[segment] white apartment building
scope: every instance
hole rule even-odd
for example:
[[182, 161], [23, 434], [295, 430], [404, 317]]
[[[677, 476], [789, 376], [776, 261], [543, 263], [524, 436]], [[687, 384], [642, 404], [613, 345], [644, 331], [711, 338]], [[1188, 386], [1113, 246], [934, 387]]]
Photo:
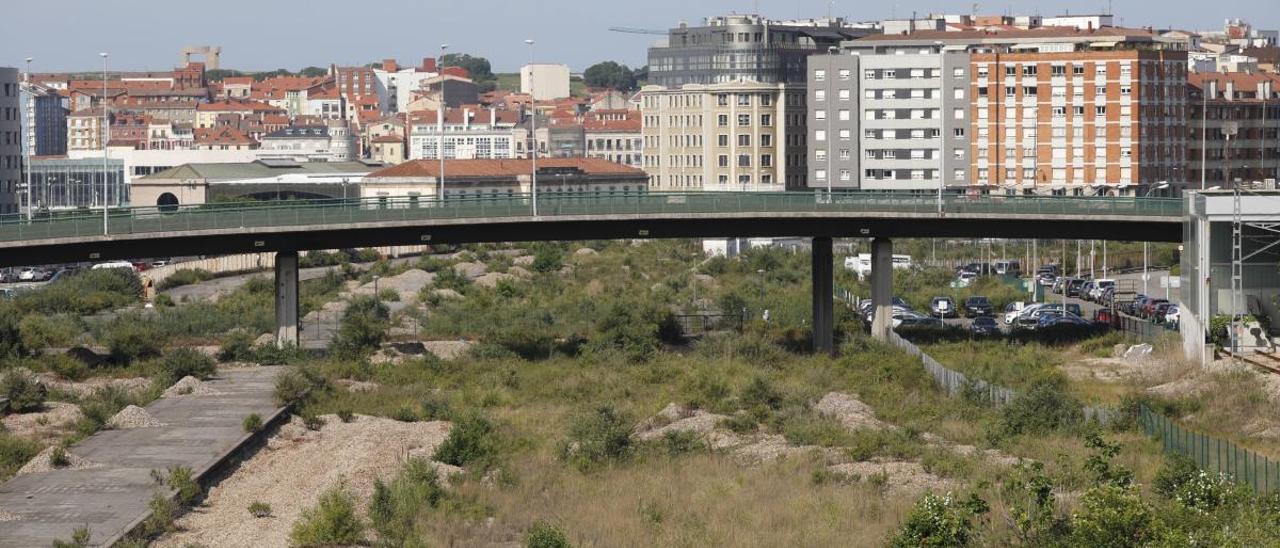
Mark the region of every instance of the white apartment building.
[[641, 106], [643, 146], [643, 167], [648, 174], [651, 190], [781, 191], [786, 189], [790, 169], [803, 178], [804, 137], [802, 128], [797, 136], [791, 127], [803, 128], [804, 114], [803, 87], [784, 84], [766, 84], [748, 81], [719, 84], [688, 84], [676, 89], [648, 86], [642, 90]]
[[401, 67], [392, 59], [383, 61], [382, 67], [373, 69], [374, 76], [376, 80], [376, 92], [379, 98], [381, 111], [385, 113], [408, 112], [409, 104], [413, 99], [413, 92], [421, 89], [424, 82], [439, 75], [434, 66], [434, 62], [424, 60], [423, 67]]
[[443, 126], [439, 121], [436, 111], [427, 111], [424, 116], [415, 116], [410, 122], [408, 158], [412, 160], [441, 158], [437, 152], [443, 138], [443, 154], [446, 159], [506, 159], [515, 158], [516, 140], [515, 130], [521, 116], [518, 112], [492, 110], [451, 109], [446, 111]]

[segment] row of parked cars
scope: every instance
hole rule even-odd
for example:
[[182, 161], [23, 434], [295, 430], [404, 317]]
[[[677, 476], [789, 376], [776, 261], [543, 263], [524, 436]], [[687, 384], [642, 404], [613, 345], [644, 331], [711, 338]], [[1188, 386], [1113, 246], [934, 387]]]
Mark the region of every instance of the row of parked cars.
[[1089, 326], [1093, 323], [1083, 317], [1082, 310], [1078, 304], [1068, 303], [1064, 307], [1063, 303], [1011, 303], [1006, 309], [1003, 322], [1012, 329], [1019, 330], [1036, 330], [1066, 325], [1081, 326]]
[[1166, 299], [1143, 295], [1138, 295], [1132, 302], [1124, 304], [1121, 308], [1124, 313], [1160, 324], [1165, 324], [1176, 327], [1179, 321], [1179, 307]]

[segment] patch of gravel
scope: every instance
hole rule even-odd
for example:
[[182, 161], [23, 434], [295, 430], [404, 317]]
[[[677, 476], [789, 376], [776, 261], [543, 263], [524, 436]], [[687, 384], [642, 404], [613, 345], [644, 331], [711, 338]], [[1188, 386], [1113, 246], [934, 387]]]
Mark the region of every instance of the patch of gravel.
[[481, 263], [464, 262], [453, 265], [455, 272], [459, 275], [472, 280], [479, 278], [487, 273], [488, 269], [486, 265]]
[[[296, 417], [269, 440], [267, 448], [241, 464], [230, 476], [211, 489], [202, 506], [176, 520], [177, 532], [166, 535], [151, 546], [179, 548], [194, 543], [210, 546], [289, 546], [289, 531], [304, 509], [313, 507], [321, 492], [342, 481], [357, 497], [357, 508], [366, 508], [375, 478], [390, 479], [402, 466], [406, 455], [431, 455], [447, 436], [450, 426], [447, 422], [404, 422], [358, 415], [348, 424], [333, 415], [321, 416], [325, 424], [319, 431], [306, 430]], [[255, 500], [271, 505], [272, 517], [251, 519], [245, 508]]]
[[574, 253], [575, 256], [595, 256], [599, 254], [595, 249], [589, 248], [579, 248]]
[[64, 452], [67, 462], [66, 466], [56, 467], [52, 464], [51, 459], [52, 454], [56, 448], [51, 446], [42, 451], [28, 462], [16, 472], [16, 475], [22, 475], [52, 471], [57, 470], [76, 470], [99, 467], [100, 465], [91, 462], [68, 451]]
[[502, 280], [513, 280], [516, 278], [514, 275], [506, 273], [492, 272], [483, 275], [475, 279], [474, 283], [479, 286], [489, 288], [495, 288]]
[[106, 422], [111, 428], [120, 429], [147, 428], [163, 426], [163, 424], [144, 409], [135, 405], [128, 405]]
[[376, 390], [382, 386], [375, 382], [359, 381], [347, 379], [340, 379], [333, 382], [342, 387], [348, 391], [353, 393], [368, 392]]
[[521, 278], [528, 278], [532, 277], [532, 273], [528, 270], [520, 266], [513, 266], [507, 269], [507, 273], [514, 276]]
[[863, 430], [897, 430], [896, 426], [883, 422], [876, 418], [873, 409], [852, 395], [836, 392], [832, 392], [825, 395], [812, 408], [821, 415], [835, 419], [847, 429], [852, 431]]
[[219, 395], [220, 393], [212, 388], [206, 383], [192, 376], [186, 376], [164, 391], [162, 397], [168, 398], [186, 396], [204, 396]]
[[815, 446], [796, 446], [789, 444], [782, 435], [763, 433], [740, 435], [719, 426], [720, 422], [730, 417], [695, 409], [691, 409], [672, 403], [655, 415], [641, 422], [632, 433], [638, 441], [647, 442], [659, 440], [672, 432], [693, 432], [713, 451], [727, 451], [744, 464], [755, 465], [791, 456], [806, 454], [815, 451], [830, 453], [829, 457], [835, 457], [834, 453]]
[[145, 390], [151, 386], [150, 379], [143, 377], [121, 378], [94, 378], [83, 381], [71, 381], [58, 378], [55, 374], [45, 372], [38, 375], [39, 380], [49, 389], [68, 393], [80, 398], [90, 397], [104, 390], [113, 388], [123, 390], [129, 393], [135, 393]]
[[1203, 380], [1198, 376], [1193, 376], [1175, 380], [1145, 389], [1148, 394], [1169, 398], [1174, 398], [1186, 396], [1193, 396], [1207, 388]]
[[376, 283], [372, 282], [364, 284], [351, 292], [355, 295], [373, 295], [375, 286], [380, 291], [392, 290], [398, 294], [401, 302], [408, 302], [414, 298], [422, 288], [434, 282], [436, 274], [419, 269], [410, 269], [400, 274], [379, 279]]
[[41, 411], [17, 414], [5, 415], [0, 421], [3, 425], [3, 429], [16, 436], [43, 442], [53, 442], [72, 429], [75, 423], [84, 416], [77, 404], [47, 401]]
[[422, 343], [426, 350], [437, 357], [444, 360], [450, 360], [455, 359], [467, 353], [473, 345], [471, 341], [451, 340], [449, 341], [425, 341]]
[[465, 297], [455, 290], [446, 288], [442, 289], [436, 289], [432, 291], [432, 294], [442, 299], [462, 299]]
[[16, 521], [20, 519], [18, 515], [6, 511], [0, 508], [0, 522]]
[[925, 471], [921, 463], [910, 461], [873, 460], [860, 462], [845, 463], [828, 466], [827, 470], [853, 481], [868, 482], [881, 482], [885, 490], [896, 495], [906, 496], [919, 494], [929, 490], [937, 492], [953, 490], [960, 486], [955, 481], [937, 476]]
[[523, 255], [515, 257], [512, 261], [513, 265], [524, 266], [529, 266], [533, 264], [535, 257], [530, 255]]

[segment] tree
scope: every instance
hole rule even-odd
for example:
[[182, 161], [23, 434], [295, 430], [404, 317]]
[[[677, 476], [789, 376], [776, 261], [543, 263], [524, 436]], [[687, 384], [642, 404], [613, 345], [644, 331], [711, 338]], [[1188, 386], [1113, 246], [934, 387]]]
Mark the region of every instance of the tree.
[[326, 76], [329, 72], [327, 68], [313, 66], [309, 66], [302, 69], [299, 73], [300, 76], [311, 78], [321, 77]]
[[220, 82], [229, 77], [237, 77], [245, 75], [241, 71], [228, 69], [209, 69], [211, 70], [206, 70], [205, 75], [206, 80], [210, 82]]
[[635, 73], [628, 67], [613, 61], [606, 61], [590, 66], [583, 74], [583, 80], [589, 88], [606, 88], [621, 91], [629, 91], [635, 89], [636, 85]]
[[440, 61], [441, 67], [448, 66], [460, 67], [466, 69], [470, 74], [472, 79], [478, 83], [496, 80], [490, 63], [486, 58], [475, 56], [474, 57], [469, 54], [462, 53], [460, 54], [447, 54], [441, 57]]
[[633, 77], [636, 82], [637, 88], [647, 84], [649, 77], [649, 65], [644, 65], [646, 66], [639, 67], [633, 70]]

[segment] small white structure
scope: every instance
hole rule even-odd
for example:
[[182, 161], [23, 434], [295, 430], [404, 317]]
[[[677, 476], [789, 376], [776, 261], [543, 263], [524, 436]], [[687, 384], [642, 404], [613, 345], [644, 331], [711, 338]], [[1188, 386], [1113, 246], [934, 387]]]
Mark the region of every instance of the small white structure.
[[570, 97], [570, 71], [568, 65], [552, 64], [532, 64], [522, 67], [520, 72], [521, 82], [521, 92], [532, 95], [534, 100], [547, 100]]

